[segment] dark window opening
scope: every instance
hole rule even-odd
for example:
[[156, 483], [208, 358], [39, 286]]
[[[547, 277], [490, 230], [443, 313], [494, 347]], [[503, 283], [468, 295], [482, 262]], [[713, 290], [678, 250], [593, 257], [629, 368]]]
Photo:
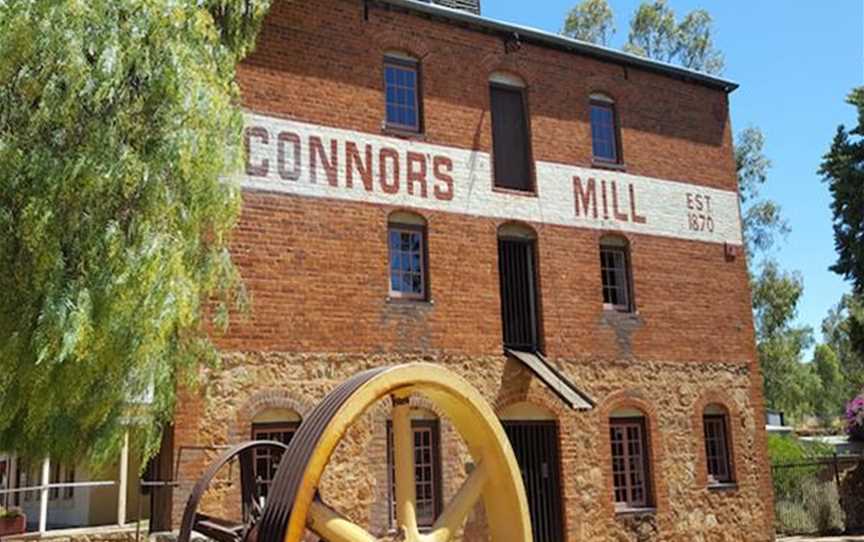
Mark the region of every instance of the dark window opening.
[[646, 430], [644, 418], [611, 418], [610, 423], [610, 439], [611, 447], [614, 502], [617, 509], [634, 509], [650, 507], [650, 481], [649, 457]]
[[563, 535], [562, 501], [560, 483], [560, 468], [558, 428], [554, 421], [504, 421], [503, 426], [511, 444], [521, 472], [527, 496], [532, 525], [533, 537], [534, 542], [558, 542], [565, 539]]
[[490, 87], [491, 97], [491, 115], [494, 168], [494, 183], [496, 187], [533, 192], [530, 144], [528, 129], [525, 95], [523, 89], [493, 83]]
[[[422, 528], [432, 527], [442, 508], [441, 484], [440, 432], [438, 420], [412, 420], [414, 447], [416, 511], [418, 526]], [[387, 458], [389, 482], [389, 516], [391, 526], [396, 525], [395, 477], [395, 465], [393, 457], [393, 446], [392, 421], [387, 421]]]
[[620, 162], [616, 115], [614, 103], [602, 101], [592, 101], [590, 107], [590, 117], [592, 136], [593, 158], [600, 161], [616, 163]]
[[539, 352], [539, 326], [535, 263], [535, 240], [504, 238], [499, 238], [499, 260], [500, 292], [502, 316], [503, 340], [505, 347], [529, 352]]
[[421, 112], [420, 77], [419, 64], [414, 61], [391, 57], [385, 57], [384, 64], [385, 98], [385, 124], [387, 128], [413, 132], [421, 132]]
[[727, 419], [725, 415], [705, 415], [703, 419], [706, 455], [708, 479], [710, 484], [732, 483], [733, 479], [730, 458], [731, 456], [727, 428]]
[[[254, 468], [257, 492], [257, 497], [266, 499], [282, 455], [280, 450], [266, 449], [256, 449], [254, 455]], [[299, 426], [299, 422], [269, 422], [265, 423], [253, 423], [252, 430], [252, 440], [268, 440], [280, 442], [286, 445], [289, 444]]]

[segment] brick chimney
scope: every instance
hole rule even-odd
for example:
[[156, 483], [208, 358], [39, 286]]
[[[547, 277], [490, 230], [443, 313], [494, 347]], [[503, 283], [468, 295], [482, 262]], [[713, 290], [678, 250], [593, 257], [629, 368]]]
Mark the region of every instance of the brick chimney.
[[432, 0], [432, 3], [451, 8], [467, 11], [480, 16], [480, 0]]

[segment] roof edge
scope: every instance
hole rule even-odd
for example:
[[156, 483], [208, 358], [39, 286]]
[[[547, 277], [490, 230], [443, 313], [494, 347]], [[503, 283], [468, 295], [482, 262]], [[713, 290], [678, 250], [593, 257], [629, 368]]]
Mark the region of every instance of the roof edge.
[[372, 0], [376, 2], [461, 23], [475, 25], [490, 31], [517, 35], [521, 40], [585, 55], [603, 60], [634, 67], [693, 82], [730, 93], [739, 87], [738, 82], [668, 63], [650, 59], [615, 49], [528, 27], [496, 20], [464, 11], [415, 0]]

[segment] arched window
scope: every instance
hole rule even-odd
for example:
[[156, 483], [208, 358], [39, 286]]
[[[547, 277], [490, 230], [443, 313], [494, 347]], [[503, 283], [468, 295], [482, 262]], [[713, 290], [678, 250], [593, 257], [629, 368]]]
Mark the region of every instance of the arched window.
[[[254, 416], [252, 422], [252, 440], [269, 440], [281, 442], [287, 445], [293, 437], [301, 422], [301, 416], [292, 410], [281, 408], [274, 408], [261, 411]], [[266, 498], [281, 457], [281, 452], [265, 449], [255, 451], [254, 464], [255, 477], [258, 481], [257, 496]]]
[[418, 60], [407, 54], [397, 51], [387, 51], [384, 57], [385, 122], [386, 128], [397, 131], [414, 132], [422, 132], [422, 105], [420, 64]]
[[492, 134], [494, 187], [525, 192], [533, 192], [534, 188], [527, 102], [527, 96], [524, 83], [516, 76], [501, 72], [495, 72], [490, 77], [490, 103]]
[[615, 235], [606, 235], [601, 238], [599, 248], [603, 305], [604, 309], [625, 312], [632, 312], [635, 307], [632, 289], [632, 278], [629, 245], [625, 238]]
[[703, 418], [704, 438], [708, 481], [709, 485], [729, 484], [734, 482], [731, 441], [729, 431], [729, 418], [727, 410], [720, 404], [710, 404], [704, 409]]
[[651, 470], [647, 420], [643, 411], [633, 408], [621, 408], [611, 414], [609, 422], [613, 486], [613, 497], [616, 511], [646, 508], [653, 506], [651, 495]]
[[[440, 441], [440, 422], [434, 413], [426, 409], [411, 408], [411, 423], [414, 441], [416, 508], [417, 523], [421, 527], [431, 527], [442, 510], [442, 495]], [[390, 526], [396, 526], [395, 479], [395, 467], [393, 457], [392, 421], [387, 420], [387, 449]]]
[[389, 283], [389, 296], [395, 298], [425, 300], [429, 298], [428, 277], [428, 265], [427, 232], [426, 223], [423, 217], [413, 213], [397, 211], [390, 214], [388, 221]]
[[608, 96], [599, 93], [595, 93], [590, 95], [590, 121], [591, 125], [593, 157], [595, 161], [609, 163], [621, 163], [621, 148], [619, 138], [619, 125], [615, 102]]

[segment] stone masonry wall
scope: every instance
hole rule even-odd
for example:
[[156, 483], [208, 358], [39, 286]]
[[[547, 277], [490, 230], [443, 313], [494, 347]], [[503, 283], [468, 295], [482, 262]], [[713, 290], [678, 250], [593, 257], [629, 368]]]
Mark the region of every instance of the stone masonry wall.
[[[474, 385], [499, 412], [512, 403], [526, 401], [548, 409], [559, 423], [562, 482], [567, 540], [664, 540], [687, 541], [712, 540], [772, 540], [771, 534], [762, 527], [768, 516], [770, 503], [761, 500], [758, 433], [761, 420], [753, 415], [749, 368], [739, 364], [684, 364], [672, 362], [562, 363], [558, 367], [593, 397], [601, 399], [595, 411], [573, 412], [518, 363], [498, 356], [475, 357], [448, 357], [373, 355], [294, 355], [278, 353], [236, 352], [226, 356], [223, 368], [212, 376], [206, 393], [191, 394], [184, 402], [185, 409], [194, 411], [198, 423], [185, 429], [196, 436], [197, 444], [221, 445], [249, 438], [253, 412], [268, 407], [293, 408], [302, 416], [333, 387], [359, 370], [398, 362], [433, 361], [457, 373]], [[385, 440], [388, 405], [381, 403], [349, 432], [329, 466], [322, 490], [324, 500], [354, 520], [371, 526], [373, 534], [387, 534], [387, 482]], [[648, 416], [656, 513], [634, 516], [617, 516], [612, 509], [608, 430], [608, 412], [622, 406], [640, 407]], [[720, 491], [706, 488], [701, 411], [708, 402], [721, 404], [729, 410], [737, 486]], [[464, 479], [468, 455], [459, 437], [443, 419], [441, 448], [445, 504]], [[237, 510], [236, 490], [222, 485], [208, 500], [208, 511], [226, 513]], [[205, 452], [187, 456], [180, 466], [183, 479], [197, 477], [211, 454]], [[466, 528], [466, 540], [482, 540], [482, 518], [477, 510]], [[174, 496], [178, 515], [187, 495], [182, 489]], [[434, 411], [434, 407], [418, 396], [411, 403]]]

